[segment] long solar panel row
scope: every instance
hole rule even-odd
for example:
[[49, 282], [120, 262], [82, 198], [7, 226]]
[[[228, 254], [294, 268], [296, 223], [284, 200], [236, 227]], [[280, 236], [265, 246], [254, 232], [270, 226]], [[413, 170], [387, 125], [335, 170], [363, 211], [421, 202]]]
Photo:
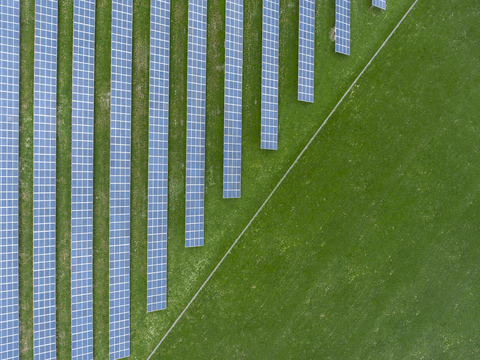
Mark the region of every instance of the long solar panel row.
[[241, 150], [242, 128], [242, 72], [243, 50], [243, 0], [226, 0], [226, 7], [225, 51], [225, 79], [224, 110], [224, 161], [223, 198], [239, 198], [241, 194]]
[[336, 14], [335, 37], [335, 48], [336, 52], [347, 55], [351, 54], [350, 53], [350, 0], [336, 0]]
[[34, 302], [33, 306], [34, 324], [34, 359], [56, 359], [55, 292], [55, 236], [56, 186], [56, 74], [57, 52], [57, 0], [36, 0], [35, 11], [35, 52], [34, 75], [34, 162], [33, 217], [34, 221], [33, 238], [33, 292]]
[[130, 161], [131, 139], [131, 61], [132, 39], [132, 0], [112, 0], [111, 83], [111, 121], [110, 154], [110, 265], [109, 314], [110, 331], [109, 335], [110, 343], [110, 359], [114, 360], [129, 356], [130, 350], [130, 219]]
[[185, 243], [186, 247], [202, 246], [204, 233], [204, 183], [205, 161], [205, 116], [206, 72], [206, 48], [207, 0], [189, 0], [188, 11], [188, 66], [187, 89], [187, 119], [186, 184], [186, 234]]
[[18, 269], [18, 160], [19, 104], [19, 0], [0, 0], [0, 132], [0, 359], [10, 360], [19, 359]]
[[314, 98], [314, 53], [315, 15], [315, 0], [300, 0], [299, 5], [299, 43], [298, 66], [298, 100], [308, 102], [313, 102]]
[[262, 43], [262, 88], [261, 111], [261, 149], [266, 149], [277, 150], [278, 117], [278, 60], [279, 38], [279, 0], [263, 0], [263, 20]]
[[372, 0], [372, 5], [384, 10], [386, 9], [386, 0]]
[[147, 277], [147, 312], [166, 309], [167, 283], [167, 221], [168, 199], [168, 151], [169, 67], [170, 19], [170, 0], [151, 0], [150, 42], [150, 81], [149, 124], [148, 211], [148, 254]]
[[72, 167], [71, 232], [71, 293], [72, 359], [84, 360], [93, 359], [93, 295], [92, 291], [93, 239], [93, 141], [94, 73], [95, 21], [95, 0], [75, 0], [74, 7], [72, 93]]

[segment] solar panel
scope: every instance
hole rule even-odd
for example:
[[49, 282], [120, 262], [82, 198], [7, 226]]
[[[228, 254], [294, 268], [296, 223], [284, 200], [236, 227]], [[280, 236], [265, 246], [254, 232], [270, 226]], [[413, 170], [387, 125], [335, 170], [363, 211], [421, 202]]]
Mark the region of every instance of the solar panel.
[[386, 0], [372, 0], [372, 5], [384, 10], [386, 9]]
[[314, 54], [315, 14], [315, 0], [300, 0], [299, 5], [299, 43], [298, 66], [298, 100], [308, 102], [313, 102], [314, 98]]
[[207, 0], [189, 0], [188, 17], [188, 66], [187, 89], [187, 125], [186, 180], [186, 238], [185, 243], [186, 247], [203, 246], [204, 224], [204, 181], [205, 159], [205, 91], [206, 69], [206, 34]]
[[111, 126], [110, 149], [110, 269], [109, 314], [110, 332], [109, 336], [110, 344], [110, 360], [114, 360], [130, 356], [130, 316], [129, 312], [130, 292], [130, 232], [130, 156], [131, 134], [131, 61], [132, 39], [132, 0], [112, 0], [111, 88]]
[[225, 52], [225, 83], [224, 106], [224, 161], [223, 198], [239, 198], [241, 194], [241, 142], [242, 120], [242, 64], [243, 42], [243, 0], [226, 0], [226, 7]]
[[147, 312], [165, 309], [167, 292], [166, 284], [167, 278], [167, 221], [168, 199], [168, 120], [169, 98], [169, 52], [170, 30], [170, 0], [151, 0], [150, 42], [150, 80], [149, 145], [148, 212], [148, 227], [147, 308]]
[[18, 303], [18, 151], [19, 109], [19, 1], [0, 0], [0, 7], [0, 145], [0, 283], [0, 358], [7, 360], [19, 359], [19, 326]]
[[350, 0], [336, 0], [336, 14], [335, 37], [335, 51], [342, 54], [350, 55]]
[[279, 35], [279, 0], [263, 0], [263, 16], [262, 47], [262, 91], [261, 114], [261, 149], [277, 150], [278, 114], [278, 57]]
[[55, 292], [55, 254], [56, 154], [56, 88], [57, 34], [57, 1], [51, 0], [36, 0], [35, 13], [35, 51], [34, 74], [34, 132], [33, 217], [34, 222], [33, 233], [33, 275], [34, 359], [56, 359]]
[[92, 283], [92, 264], [93, 188], [93, 135], [94, 77], [95, 19], [95, 0], [82, 0], [74, 2], [72, 95], [72, 167], [71, 239], [71, 325], [72, 359], [81, 360], [93, 359], [93, 306]]

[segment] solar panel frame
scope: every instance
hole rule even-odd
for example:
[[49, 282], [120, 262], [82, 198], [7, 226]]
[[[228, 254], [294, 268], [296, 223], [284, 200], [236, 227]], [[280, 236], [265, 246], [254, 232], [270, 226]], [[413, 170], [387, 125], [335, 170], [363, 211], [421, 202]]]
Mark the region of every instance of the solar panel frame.
[[93, 172], [94, 98], [95, 0], [76, 0], [74, 6], [72, 80], [72, 131], [71, 230], [71, 323], [72, 359], [77, 360], [93, 359], [93, 188]]
[[298, 100], [301, 101], [314, 103], [314, 65], [315, 35], [315, 0], [299, 0], [299, 42], [298, 65]]
[[168, 184], [168, 133], [169, 119], [168, 115], [169, 105], [169, 61], [170, 27], [170, 0], [151, 0], [150, 45], [150, 73], [149, 128], [149, 154], [148, 177], [148, 238], [147, 273], [147, 312], [166, 309], [167, 304], [167, 240]]
[[223, 178], [223, 198], [240, 198], [241, 194], [241, 152], [242, 130], [242, 76], [243, 54], [243, 0], [227, 0], [226, 5], [225, 48], [225, 78], [224, 101], [224, 155]]
[[131, 61], [132, 39], [132, 0], [112, 0], [111, 83], [111, 105], [110, 168], [110, 257], [109, 266], [110, 270], [109, 279], [109, 353], [110, 360], [114, 360], [130, 356], [130, 350], [130, 167], [131, 145]]
[[261, 149], [276, 150], [278, 137], [278, 63], [279, 35], [279, 0], [263, 0], [262, 35], [262, 87], [261, 110]]
[[186, 212], [185, 247], [203, 246], [204, 238], [204, 184], [205, 162], [205, 105], [206, 83], [206, 50], [207, 0], [189, 0], [188, 11], [188, 50], [187, 103], [187, 135], [186, 166]]
[[19, 0], [0, 0], [0, 35], [0, 95], [0, 218], [0, 320], [0, 358], [6, 360], [19, 359], [18, 270], [18, 164], [19, 98]]
[[55, 226], [56, 182], [56, 73], [57, 51], [57, 0], [35, 0], [35, 40], [34, 83], [34, 154], [33, 177], [33, 301], [34, 359], [56, 359], [56, 335], [55, 312], [56, 308], [55, 295]]
[[336, 0], [336, 13], [335, 36], [335, 51], [342, 54], [346, 55], [350, 55], [350, 0]]
[[377, 7], [383, 10], [386, 10], [386, 0], [372, 0], [372, 6], [373, 6]]

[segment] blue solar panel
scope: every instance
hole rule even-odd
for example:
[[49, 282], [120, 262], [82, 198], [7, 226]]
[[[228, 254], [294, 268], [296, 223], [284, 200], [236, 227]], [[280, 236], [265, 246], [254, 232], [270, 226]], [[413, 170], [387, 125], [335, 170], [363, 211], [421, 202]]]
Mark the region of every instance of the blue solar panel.
[[350, 55], [350, 0], [336, 0], [336, 14], [335, 37], [335, 48], [336, 52], [347, 55]]
[[241, 194], [241, 142], [242, 120], [242, 64], [243, 42], [243, 0], [226, 0], [226, 7], [225, 54], [225, 74], [224, 117], [224, 163], [223, 198], [239, 198]]
[[262, 61], [262, 91], [261, 114], [261, 149], [277, 150], [278, 117], [278, 57], [279, 35], [279, 0], [263, 0]]
[[110, 291], [109, 318], [110, 328], [110, 360], [128, 357], [130, 352], [130, 316], [129, 312], [130, 292], [130, 169], [131, 121], [131, 61], [132, 39], [132, 0], [112, 0], [112, 38], [111, 61], [111, 126], [110, 149]]
[[372, 0], [372, 5], [384, 10], [386, 9], [386, 0]]
[[187, 120], [186, 185], [186, 247], [203, 246], [204, 224], [204, 181], [205, 159], [205, 91], [206, 69], [206, 34], [207, 0], [189, 0], [188, 17], [188, 66], [187, 89]]
[[36, 0], [35, 23], [35, 52], [34, 75], [34, 164], [33, 215], [34, 219], [33, 238], [33, 275], [34, 359], [56, 359], [55, 292], [55, 247], [56, 161], [56, 89], [57, 35], [57, 1], [51, 0]]
[[170, 30], [170, 0], [151, 0], [150, 42], [150, 82], [149, 145], [148, 216], [148, 225], [147, 312], [166, 309], [167, 283], [167, 221], [168, 199], [168, 119], [169, 97], [169, 52]]
[[72, 359], [81, 360], [93, 359], [93, 306], [92, 283], [92, 240], [93, 212], [93, 135], [94, 77], [95, 19], [95, 0], [76, 0], [74, 5], [73, 56], [72, 93], [72, 183], [71, 226], [71, 293]]
[[5, 0], [0, 0], [0, 132], [0, 253], [0, 359], [8, 360], [19, 359], [19, 326], [18, 303], [18, 149], [19, 111], [19, 1]]
[[314, 50], [315, 44], [314, 40], [315, 28], [315, 0], [300, 0], [299, 5], [299, 55], [298, 62], [298, 100], [308, 102], [313, 102], [314, 98]]

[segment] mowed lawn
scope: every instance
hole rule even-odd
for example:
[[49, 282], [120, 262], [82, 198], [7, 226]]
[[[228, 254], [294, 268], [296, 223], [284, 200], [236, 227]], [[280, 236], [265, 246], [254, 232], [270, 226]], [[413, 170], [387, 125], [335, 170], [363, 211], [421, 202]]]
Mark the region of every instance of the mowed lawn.
[[[480, 160], [477, 152], [479, 99], [478, 28], [479, 7], [456, 0], [439, 3], [421, 0], [367, 71], [197, 299], [159, 349], [155, 357], [179, 359], [199, 358], [335, 358], [474, 358], [479, 348], [474, 334], [478, 333], [478, 252], [476, 246]], [[180, 313], [361, 70], [414, 1], [390, 1], [386, 12], [370, 8], [370, 0], [355, 1], [352, 5], [352, 56], [335, 55], [331, 33], [335, 21], [333, 0], [317, 0], [315, 104], [297, 103], [298, 1], [281, 1], [280, 25], [279, 151], [260, 151], [261, 31], [262, 1], [245, 2], [242, 199], [222, 200], [224, 33], [224, 1], [208, 2], [205, 247], [184, 249], [187, 34], [187, 1], [171, 1], [171, 20], [168, 310], [146, 314], [149, 1], [134, 0], [132, 93], [131, 268], [131, 359], [145, 359]], [[111, 1], [97, 1], [96, 28], [94, 224], [94, 358], [108, 359], [108, 228]], [[59, 1], [57, 160], [57, 358], [70, 357], [70, 204], [71, 82], [73, 1]], [[33, 82], [34, 1], [21, 2], [20, 194], [20, 306], [22, 358], [33, 357], [32, 266]]]

